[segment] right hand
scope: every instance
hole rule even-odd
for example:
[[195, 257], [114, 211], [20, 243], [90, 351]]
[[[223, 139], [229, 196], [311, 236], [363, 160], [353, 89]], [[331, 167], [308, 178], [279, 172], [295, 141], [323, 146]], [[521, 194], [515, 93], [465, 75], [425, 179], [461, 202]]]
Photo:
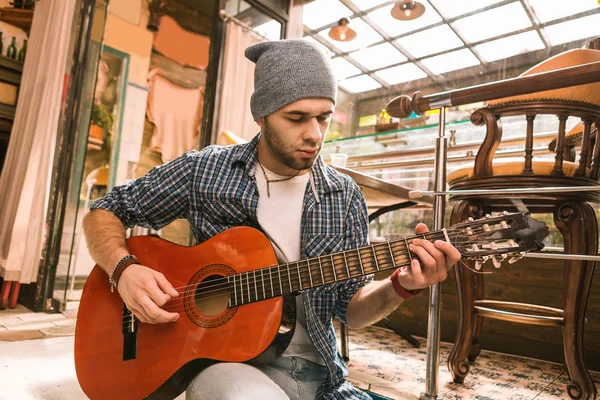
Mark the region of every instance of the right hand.
[[171, 300], [179, 296], [179, 294], [173, 287], [163, 274], [139, 264], [132, 264], [124, 270], [118, 282], [117, 289], [122, 299], [127, 307], [141, 322], [154, 324], [172, 322], [178, 321], [179, 313], [167, 312], [161, 308]]

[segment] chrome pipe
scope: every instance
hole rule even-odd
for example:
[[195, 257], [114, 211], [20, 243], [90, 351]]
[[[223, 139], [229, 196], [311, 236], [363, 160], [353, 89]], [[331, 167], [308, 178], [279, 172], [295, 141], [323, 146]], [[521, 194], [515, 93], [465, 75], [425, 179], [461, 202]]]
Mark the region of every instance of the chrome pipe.
[[[430, 286], [429, 299], [428, 334], [427, 337], [426, 391], [420, 395], [422, 400], [438, 399], [439, 370], [440, 348], [441, 292], [441, 282]], [[439, 128], [438, 137], [436, 141], [435, 164], [434, 166], [435, 178], [434, 186], [436, 193], [434, 197], [434, 222], [433, 229], [438, 230], [443, 229], [446, 200], [445, 196], [442, 192], [446, 189], [446, 170], [448, 141], [445, 135], [445, 126], [446, 108], [441, 106], [439, 117]]]
[[428, 195], [476, 195], [499, 194], [529, 194], [546, 193], [569, 192], [600, 191], [600, 186], [578, 186], [576, 187], [554, 187], [532, 188], [517, 188], [501, 189], [483, 190], [485, 189], [477, 190], [462, 190], [436, 191], [428, 191], [414, 190], [409, 192], [409, 198], [419, 198]]
[[587, 261], [600, 261], [600, 256], [589, 255], [569, 254], [563, 254], [539, 252], [534, 253], [526, 253], [523, 257], [530, 258], [545, 259], [564, 260]]

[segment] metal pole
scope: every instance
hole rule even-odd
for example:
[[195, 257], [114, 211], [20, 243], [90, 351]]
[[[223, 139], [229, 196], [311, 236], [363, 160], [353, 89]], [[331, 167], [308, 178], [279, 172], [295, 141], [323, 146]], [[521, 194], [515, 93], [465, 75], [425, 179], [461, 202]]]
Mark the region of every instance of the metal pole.
[[[438, 393], [440, 346], [441, 292], [441, 282], [430, 287], [428, 326], [427, 345], [426, 386], [426, 391], [421, 394], [421, 399], [425, 400], [438, 398]], [[436, 192], [443, 192], [446, 187], [447, 138], [445, 136], [445, 124], [446, 108], [441, 106], [439, 117], [439, 133], [436, 143], [435, 166], [434, 164], [435, 178], [434, 187]], [[444, 194], [436, 194], [434, 198], [434, 230], [439, 230], [443, 228], [445, 209], [445, 203], [446, 199]]]

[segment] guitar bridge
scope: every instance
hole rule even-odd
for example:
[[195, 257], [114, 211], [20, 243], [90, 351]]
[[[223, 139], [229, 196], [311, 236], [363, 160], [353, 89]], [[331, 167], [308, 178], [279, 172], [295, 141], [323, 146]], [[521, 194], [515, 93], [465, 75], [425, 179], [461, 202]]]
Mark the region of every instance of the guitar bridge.
[[123, 338], [123, 361], [131, 360], [137, 358], [137, 334], [139, 321], [128, 308], [124, 304], [123, 315], [123, 324], [122, 328]]

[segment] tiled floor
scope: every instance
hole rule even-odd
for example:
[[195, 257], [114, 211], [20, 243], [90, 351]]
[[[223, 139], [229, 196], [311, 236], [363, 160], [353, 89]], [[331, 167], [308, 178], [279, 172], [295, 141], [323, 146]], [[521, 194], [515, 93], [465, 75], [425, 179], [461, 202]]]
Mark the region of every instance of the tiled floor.
[[[0, 400], [58, 399], [63, 400], [77, 400], [86, 398], [78, 385], [73, 364], [73, 338], [75, 327], [76, 308], [72, 307], [63, 314], [32, 313], [20, 305], [17, 309], [0, 311]], [[561, 365], [485, 351], [478, 358], [464, 384], [460, 385], [454, 384], [445, 364], [451, 345], [443, 343], [441, 353], [439, 393], [443, 399], [464, 400], [523, 400], [528, 399], [545, 400], [568, 399], [566, 392], [567, 377]], [[424, 345], [417, 350], [394, 333], [384, 329], [373, 327], [350, 333], [350, 380], [357, 386], [394, 399], [417, 399], [425, 387], [426, 350]], [[600, 385], [600, 373], [592, 373], [596, 383]]]

